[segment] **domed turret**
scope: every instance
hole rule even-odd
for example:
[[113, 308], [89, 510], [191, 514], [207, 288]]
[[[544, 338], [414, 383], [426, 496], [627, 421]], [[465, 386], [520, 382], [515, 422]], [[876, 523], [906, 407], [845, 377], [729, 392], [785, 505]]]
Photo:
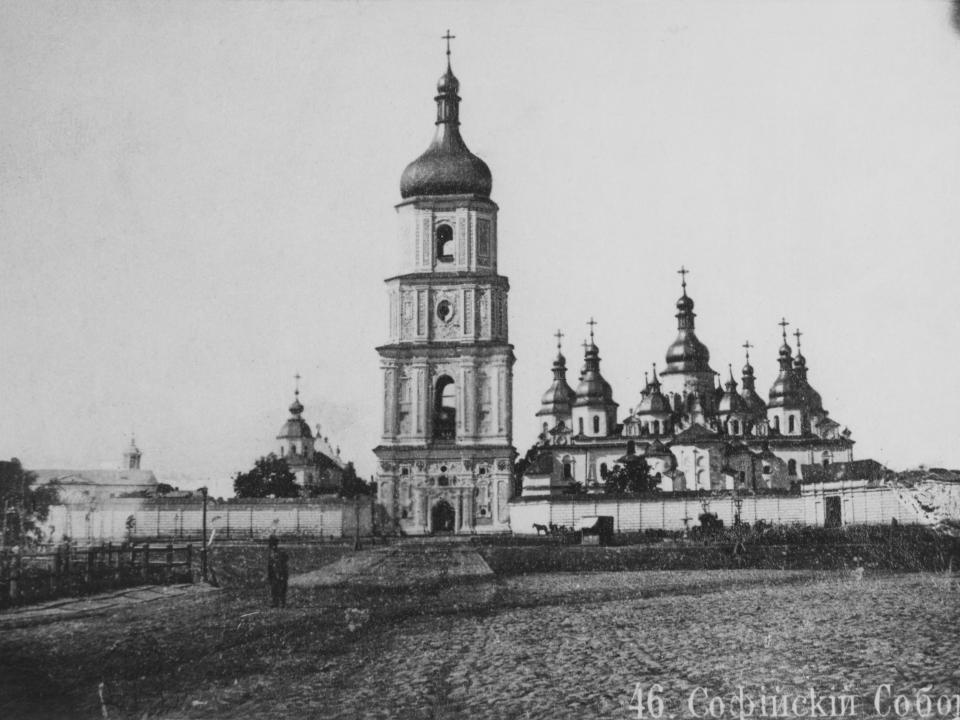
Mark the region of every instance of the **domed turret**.
[[784, 319], [780, 324], [783, 329], [783, 343], [779, 351], [779, 361], [780, 370], [769, 392], [768, 408], [782, 407], [787, 408], [798, 408], [802, 405], [801, 388], [792, 365], [792, 351], [787, 341], [785, 329], [787, 323]]
[[681, 272], [684, 276], [682, 283], [682, 296], [677, 302], [678, 335], [672, 344], [668, 347], [666, 355], [667, 367], [663, 374], [678, 373], [714, 373], [709, 365], [710, 355], [708, 348], [697, 338], [695, 331], [695, 324], [694, 301], [686, 293], [685, 273], [690, 272], [681, 267]]
[[742, 389], [740, 394], [746, 405], [748, 410], [755, 420], [765, 417], [766, 413], [766, 404], [756, 391], [754, 369], [750, 362], [749, 351], [751, 345], [748, 340], [744, 345], [746, 352], [746, 361], [742, 371]]
[[594, 330], [595, 321], [591, 318], [590, 323], [590, 341], [584, 343], [585, 352], [584, 365], [576, 391], [573, 406], [573, 419], [576, 424], [576, 433], [594, 437], [603, 437], [614, 431], [616, 424], [616, 415], [617, 403], [613, 400], [611, 385], [601, 376], [599, 351], [594, 341]]
[[402, 175], [400, 185], [402, 198], [430, 195], [450, 195], [471, 194], [489, 198], [492, 188], [492, 175], [485, 162], [470, 152], [460, 134], [459, 125], [459, 83], [450, 66], [448, 48], [448, 61], [447, 70], [438, 82], [436, 130], [432, 142], [426, 151], [407, 166]]
[[575, 405], [605, 404], [612, 401], [612, 388], [600, 373], [599, 364], [600, 360], [598, 347], [593, 343], [591, 337], [591, 342], [586, 345], [584, 366], [575, 395]]
[[142, 454], [135, 442], [135, 437], [131, 435], [130, 443], [125, 449], [123, 453], [123, 462], [122, 467], [125, 469], [140, 469], [140, 466]]
[[669, 415], [671, 411], [669, 400], [661, 392], [661, 384], [657, 375], [656, 365], [653, 366], [653, 380], [647, 385], [646, 390], [636, 410], [636, 415]]
[[561, 343], [562, 333], [558, 330], [556, 335], [557, 339], [557, 354], [553, 364], [553, 381], [542, 397], [540, 411], [539, 409], [536, 416], [551, 416], [555, 421], [564, 417], [570, 417], [572, 404], [575, 399], [575, 393], [566, 380], [566, 361], [561, 351]]
[[312, 440], [313, 436], [309, 426], [305, 420], [301, 417], [304, 407], [299, 400], [299, 390], [295, 389], [295, 398], [289, 409], [291, 416], [284, 424], [279, 431], [277, 438], [279, 440], [291, 440], [303, 439]]
[[718, 414], [725, 415], [744, 414], [748, 412], [748, 408], [744, 400], [737, 392], [737, 384], [734, 379], [732, 372], [732, 366], [729, 367], [730, 374], [729, 379], [726, 384], [725, 391], [720, 400], [718, 408]]

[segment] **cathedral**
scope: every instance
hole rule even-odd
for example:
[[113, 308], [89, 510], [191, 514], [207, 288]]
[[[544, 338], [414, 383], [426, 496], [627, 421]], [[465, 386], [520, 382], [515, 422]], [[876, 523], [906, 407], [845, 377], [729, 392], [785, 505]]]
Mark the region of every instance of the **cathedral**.
[[491, 200], [492, 175], [484, 161], [470, 152], [461, 135], [459, 82], [451, 70], [448, 32], [447, 68], [437, 84], [435, 133], [427, 150], [407, 166], [401, 175], [397, 241], [403, 251], [397, 274], [386, 279], [389, 301], [389, 342], [378, 347], [383, 381], [383, 423], [380, 443], [374, 450], [378, 460], [377, 491], [384, 525], [404, 534], [509, 532], [509, 509], [518, 485], [524, 499], [609, 491], [612, 479], [642, 469], [643, 486], [629, 488], [667, 493], [730, 491], [758, 493], [795, 490], [806, 467], [853, 460], [850, 433], [831, 418], [810, 382], [797, 330], [794, 353], [783, 321], [778, 373], [765, 401], [756, 390], [756, 376], [748, 354], [738, 384], [731, 367], [725, 383], [710, 365], [710, 350], [696, 337], [694, 301], [687, 293], [686, 268], [680, 268], [682, 293], [676, 304], [677, 336], [667, 349], [664, 366], [652, 365], [638, 402], [621, 420], [611, 386], [604, 378], [592, 320], [576, 388], [568, 384], [559, 333], [551, 383], [537, 413], [538, 441], [526, 456], [519, 484], [514, 479], [516, 452], [512, 446], [512, 387], [514, 355], [508, 336], [508, 280], [498, 273], [497, 205]]
[[558, 351], [552, 367], [553, 379], [537, 411], [539, 439], [529, 455], [533, 460], [522, 480], [524, 497], [559, 495], [579, 491], [602, 492], [612, 471], [644, 462], [651, 489], [663, 492], [789, 490], [802, 479], [802, 467], [852, 461], [851, 434], [830, 417], [819, 395], [808, 380], [807, 362], [800, 349], [800, 331], [795, 331], [796, 355], [788, 341], [786, 320], [781, 321], [782, 344], [778, 356], [779, 370], [765, 401], [757, 392], [755, 372], [749, 357], [750, 342], [745, 343], [746, 357], [738, 385], [731, 368], [724, 384], [710, 364], [710, 351], [695, 334], [694, 300], [687, 294], [686, 269], [680, 268], [682, 293], [676, 304], [677, 336], [667, 348], [663, 369], [652, 366], [637, 403], [619, 423], [611, 386], [601, 375], [599, 353], [591, 319], [589, 341], [584, 343], [584, 359], [575, 391], [566, 380], [566, 359], [560, 351], [561, 332], [557, 331]]
[[509, 283], [498, 271], [497, 205], [491, 200], [492, 176], [487, 164], [468, 150], [459, 129], [459, 82], [451, 70], [448, 32], [447, 67], [437, 84], [435, 133], [428, 149], [403, 170], [400, 185], [401, 202], [396, 206], [402, 259], [398, 274], [386, 280], [389, 298], [389, 342], [377, 348], [382, 363], [384, 408], [381, 444], [374, 450], [379, 462], [377, 489], [385, 523], [406, 534], [503, 532], [509, 530], [508, 504], [513, 492], [512, 402], [513, 348], [508, 339], [507, 302]]

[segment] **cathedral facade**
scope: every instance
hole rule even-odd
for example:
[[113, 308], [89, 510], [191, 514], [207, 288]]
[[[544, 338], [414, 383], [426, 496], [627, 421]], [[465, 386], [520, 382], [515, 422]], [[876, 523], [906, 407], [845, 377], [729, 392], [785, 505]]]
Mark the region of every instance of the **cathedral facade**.
[[389, 342], [377, 348], [381, 361], [384, 405], [381, 443], [374, 451], [378, 459], [378, 499], [387, 523], [405, 534], [502, 532], [509, 529], [508, 504], [513, 492], [512, 399], [513, 346], [508, 342], [508, 279], [498, 273], [497, 205], [491, 200], [492, 178], [488, 165], [469, 151], [459, 132], [459, 82], [451, 71], [448, 48], [447, 69], [437, 84], [435, 133], [429, 148], [403, 171], [401, 182], [401, 202], [396, 206], [403, 263], [396, 276], [386, 279], [389, 299]]
[[807, 362], [800, 349], [801, 332], [796, 331], [796, 355], [788, 340], [785, 320], [780, 323], [783, 341], [778, 354], [779, 370], [765, 401], [757, 392], [755, 372], [749, 357], [750, 342], [745, 343], [746, 357], [738, 385], [731, 368], [724, 384], [710, 364], [710, 351], [696, 336], [694, 302], [687, 294], [686, 269], [682, 269], [682, 294], [676, 304], [677, 336], [668, 347], [661, 371], [653, 364], [637, 403], [619, 423], [611, 386], [601, 375], [599, 349], [594, 341], [593, 320], [576, 389], [566, 381], [566, 360], [558, 346], [551, 385], [543, 396], [537, 416], [539, 439], [527, 457], [532, 460], [522, 478], [523, 496], [530, 497], [604, 491], [613, 473], [629, 468], [643, 467], [643, 488], [664, 492], [789, 490], [802, 480], [804, 466], [821, 466], [853, 460], [850, 433], [830, 417], [819, 394], [809, 383]]

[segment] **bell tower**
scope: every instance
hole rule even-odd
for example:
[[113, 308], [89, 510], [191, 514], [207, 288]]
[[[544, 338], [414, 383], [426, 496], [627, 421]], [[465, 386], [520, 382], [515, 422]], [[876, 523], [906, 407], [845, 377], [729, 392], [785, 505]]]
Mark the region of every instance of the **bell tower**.
[[435, 136], [427, 150], [404, 170], [401, 180], [401, 202], [396, 206], [402, 259], [399, 274], [386, 280], [389, 298], [389, 343], [376, 348], [382, 361], [384, 410], [381, 444], [374, 450], [379, 460], [378, 499], [387, 523], [407, 534], [502, 532], [509, 529], [508, 502], [513, 493], [512, 400], [513, 346], [508, 342], [507, 279], [497, 273], [497, 206], [490, 198], [492, 179], [488, 166], [468, 149], [459, 132], [459, 83], [451, 69], [448, 31], [446, 71], [437, 84]]

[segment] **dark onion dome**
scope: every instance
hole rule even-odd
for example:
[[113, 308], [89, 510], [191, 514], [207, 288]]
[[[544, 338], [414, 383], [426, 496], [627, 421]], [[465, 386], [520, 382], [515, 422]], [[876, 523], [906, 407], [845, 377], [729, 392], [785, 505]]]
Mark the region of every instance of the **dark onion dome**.
[[304, 407], [299, 400], [299, 392], [295, 392], [295, 399], [289, 408], [291, 416], [283, 425], [276, 439], [291, 439], [312, 438], [312, 433], [309, 426], [301, 416]]
[[402, 198], [430, 195], [472, 194], [489, 198], [492, 188], [492, 175], [485, 162], [470, 152], [460, 134], [459, 127], [459, 83], [448, 64], [447, 71], [438, 82], [436, 130], [431, 144], [423, 154], [407, 166], [401, 177], [400, 188]]
[[792, 366], [792, 351], [785, 340], [779, 351], [780, 371], [769, 392], [768, 407], [801, 408], [803, 403], [801, 392], [801, 385]]
[[553, 382], [542, 397], [540, 410], [536, 413], [537, 416], [550, 415], [569, 415], [571, 411], [571, 406], [575, 398], [575, 393], [566, 380], [566, 371], [565, 358], [559, 351], [553, 364]]
[[709, 365], [710, 355], [708, 348], [698, 339], [695, 333], [695, 317], [693, 300], [687, 296], [684, 288], [683, 296], [677, 301], [678, 336], [667, 350], [666, 357], [667, 367], [664, 374], [699, 372], [708, 373], [713, 372]]
[[576, 392], [574, 406], [595, 405], [615, 405], [612, 396], [612, 388], [602, 376], [599, 369], [599, 351], [597, 346], [592, 342], [586, 346], [584, 366]]
[[726, 384], [726, 389], [720, 400], [718, 408], [718, 413], [723, 414], [738, 414], [747, 413], [749, 410], [745, 401], [737, 392], [737, 384], [732, 376], [732, 367], [730, 370], [730, 377]]

